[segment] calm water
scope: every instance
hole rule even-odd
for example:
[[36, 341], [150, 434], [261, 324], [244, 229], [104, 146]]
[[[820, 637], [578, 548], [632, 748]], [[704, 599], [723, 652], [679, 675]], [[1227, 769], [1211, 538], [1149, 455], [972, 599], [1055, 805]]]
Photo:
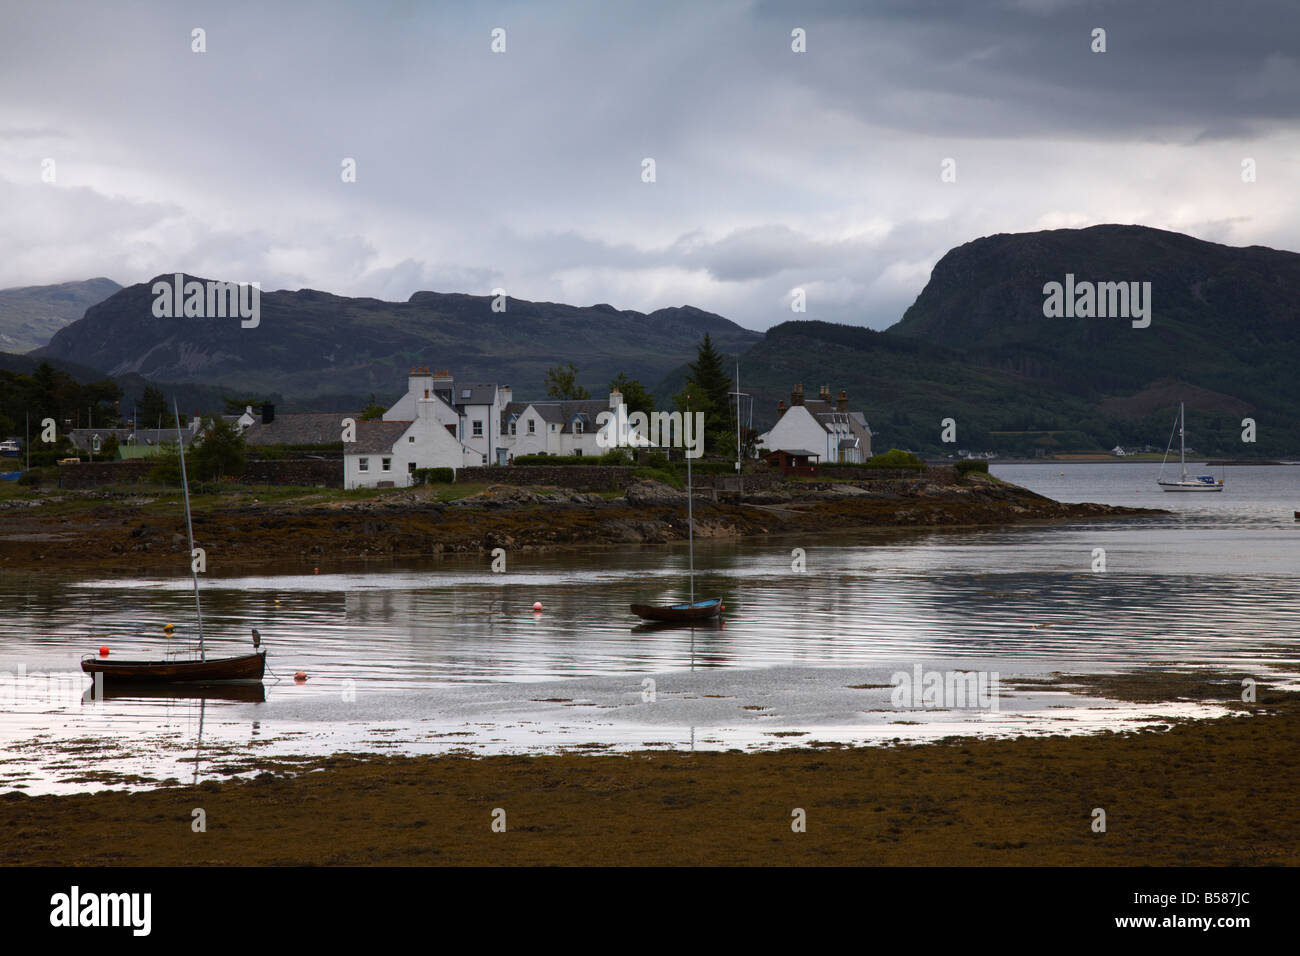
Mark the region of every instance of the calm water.
[[[0, 691], [0, 783], [38, 791], [97, 786], [87, 770], [163, 779], [220, 773], [248, 754], [312, 754], [338, 749], [490, 752], [575, 746], [759, 747], [819, 740], [921, 739], [953, 733], [1017, 733], [1083, 730], [1201, 710], [1182, 704], [1134, 707], [1058, 693], [1010, 693], [996, 710], [898, 711], [888, 701], [890, 674], [916, 666], [1030, 675], [1208, 664], [1267, 676], [1293, 673], [1300, 633], [1295, 621], [1300, 468], [1229, 468], [1223, 495], [1165, 495], [1154, 484], [1159, 464], [993, 466], [994, 474], [1057, 499], [1168, 508], [1175, 514], [1127, 520], [961, 533], [824, 535], [696, 545], [697, 593], [725, 598], [723, 627], [635, 632], [627, 604], [684, 598], [686, 549], [658, 547], [508, 557], [507, 573], [493, 574], [486, 558], [438, 560], [367, 570], [330, 567], [326, 556], [318, 574], [253, 578], [211, 573], [202, 582], [210, 654], [243, 653], [251, 627], [261, 630], [275, 674], [263, 703], [161, 699], [83, 702], [78, 659], [105, 643], [116, 657], [157, 656], [168, 643], [185, 646], [192, 634], [193, 600], [188, 577], [72, 580], [6, 574], [0, 582], [0, 672], [11, 675]], [[806, 570], [791, 570], [794, 548], [806, 552]], [[1095, 549], [1104, 549], [1106, 572], [1094, 573]], [[160, 631], [169, 620], [178, 627], [170, 643]], [[70, 674], [64, 681], [23, 675]]]

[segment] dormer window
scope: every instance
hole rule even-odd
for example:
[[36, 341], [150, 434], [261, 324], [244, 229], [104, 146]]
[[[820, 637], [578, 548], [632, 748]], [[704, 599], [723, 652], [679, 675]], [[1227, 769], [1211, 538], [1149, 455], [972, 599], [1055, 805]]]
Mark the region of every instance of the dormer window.
[[517, 432], [517, 421], [512, 419], [509, 424], [509, 433], [512, 437], [516, 436]]
[[573, 432], [576, 434], [583, 434], [583, 422], [580, 418], [578, 419], [574, 419], [573, 424]]

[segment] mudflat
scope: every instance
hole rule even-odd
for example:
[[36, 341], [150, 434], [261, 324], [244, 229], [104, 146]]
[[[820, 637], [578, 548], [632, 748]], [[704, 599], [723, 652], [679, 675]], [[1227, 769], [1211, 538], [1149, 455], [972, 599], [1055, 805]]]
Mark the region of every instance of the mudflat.
[[[0, 795], [0, 863], [80, 865], [1209, 865], [1297, 865], [1300, 855], [1300, 705], [1295, 695], [1261, 687], [1258, 701], [1218, 720], [1177, 722], [1160, 731], [995, 740], [955, 739], [933, 744], [868, 748], [819, 747], [758, 753], [640, 752], [634, 754], [415, 758], [338, 756], [320, 761], [265, 761], [254, 778], [133, 792], [114, 791], [66, 796]], [[1139, 682], [1124, 678], [1133, 699], [1178, 695], [1168, 678]], [[1191, 696], [1232, 702], [1233, 680], [1208, 688], [1196, 677]], [[205, 811], [206, 832], [194, 832], [197, 808]], [[1105, 811], [1105, 832], [1096, 830], [1098, 809]], [[792, 828], [802, 809], [807, 830]]]

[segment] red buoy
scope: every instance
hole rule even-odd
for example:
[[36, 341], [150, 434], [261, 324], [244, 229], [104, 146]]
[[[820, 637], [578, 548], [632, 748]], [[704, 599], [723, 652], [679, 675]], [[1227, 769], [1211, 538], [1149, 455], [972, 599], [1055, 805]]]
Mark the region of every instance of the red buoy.
[[299, 670], [293, 676], [294, 682], [303, 683], [309, 678], [306, 672]]
[[539, 601], [534, 603], [533, 608], [534, 612], [540, 612], [544, 609], [542, 603]]
[[99, 648], [99, 654], [101, 657], [105, 657], [109, 656], [110, 650], [107, 645], [104, 645]]

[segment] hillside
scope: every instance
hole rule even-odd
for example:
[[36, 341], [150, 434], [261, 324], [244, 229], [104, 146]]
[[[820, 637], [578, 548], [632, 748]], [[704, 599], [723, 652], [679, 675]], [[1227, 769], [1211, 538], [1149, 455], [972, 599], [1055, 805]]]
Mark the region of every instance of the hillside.
[[338, 296], [313, 290], [263, 292], [258, 327], [241, 329], [239, 319], [154, 318], [152, 281], [123, 289], [57, 334], [48, 346], [34, 354], [90, 365], [116, 377], [134, 373], [156, 381], [217, 385], [235, 392], [279, 392], [293, 401], [365, 399], [373, 392], [381, 402], [393, 400], [405, 389], [405, 376], [413, 364], [450, 369], [458, 379], [506, 382], [519, 394], [541, 395], [546, 369], [570, 361], [580, 369], [579, 382], [596, 392], [621, 371], [650, 384], [695, 355], [696, 344], [707, 330], [724, 350], [740, 351], [761, 337], [717, 315], [689, 307], [659, 309], [649, 315], [606, 305], [583, 307], [509, 299], [505, 312], [492, 312], [490, 296], [418, 292], [404, 303]]
[[0, 352], [23, 353], [47, 344], [58, 331], [83, 316], [88, 308], [103, 301], [122, 287], [111, 279], [101, 278], [50, 285], [19, 287], [0, 290]]
[[[848, 388], [853, 406], [865, 409], [881, 443], [935, 452], [953, 451], [938, 441], [941, 418], [956, 418], [960, 447], [1032, 453], [1036, 450], [1165, 444], [1178, 401], [1187, 403], [1189, 443], [1203, 453], [1239, 456], [1286, 456], [1300, 451], [1300, 322], [1300, 254], [1258, 247], [1234, 248], [1146, 227], [1107, 225], [1083, 229], [991, 236], [952, 249], [936, 265], [926, 286], [898, 324], [883, 332], [819, 322], [789, 322], [775, 328], [741, 360], [750, 390], [762, 393], [755, 415], [770, 424], [776, 402], [798, 381], [810, 392], [821, 384]], [[1078, 281], [1150, 281], [1152, 318], [1148, 328], [1135, 328], [1127, 318], [1045, 318], [1043, 285], [1064, 282], [1068, 272]], [[1258, 442], [1252, 446], [1240, 442], [1241, 420], [1249, 415], [1258, 422]]]

